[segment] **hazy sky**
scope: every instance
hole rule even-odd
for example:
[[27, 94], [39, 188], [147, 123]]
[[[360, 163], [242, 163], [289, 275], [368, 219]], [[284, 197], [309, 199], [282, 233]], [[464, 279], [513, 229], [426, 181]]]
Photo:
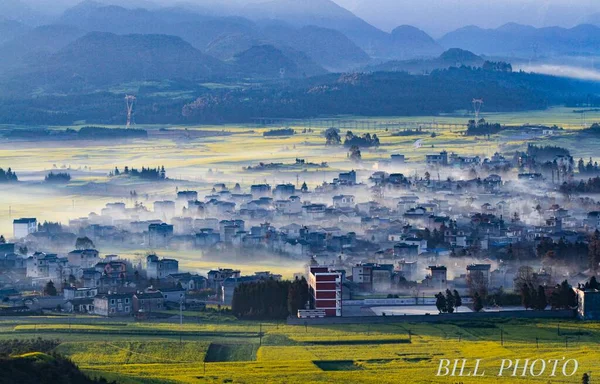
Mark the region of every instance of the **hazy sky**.
[[[493, 28], [511, 21], [540, 27], [558, 25], [568, 27], [588, 21], [589, 16], [600, 11], [600, 0], [333, 0], [338, 4], [350, 10], [360, 17], [380, 28], [388, 31], [402, 24], [414, 25], [437, 37], [448, 31], [467, 25], [474, 25]], [[265, 2], [269, 0], [98, 0], [121, 5], [140, 5], [152, 3], [173, 4], [185, 2], [203, 4], [217, 3], [222, 6], [228, 4], [233, 6], [248, 3]], [[65, 7], [75, 5], [82, 0], [21, 0], [34, 7], [46, 10], [52, 9], [56, 12], [61, 12]], [[296, 0], [302, 2], [308, 0]]]
[[558, 25], [568, 27], [587, 21], [588, 16], [600, 11], [600, 0], [594, 0], [334, 0], [339, 4], [349, 9], [359, 16], [383, 29], [388, 30], [402, 24], [411, 24], [419, 27], [436, 36], [465, 25], [476, 25], [484, 27], [496, 27], [509, 22], [516, 22], [540, 27]]

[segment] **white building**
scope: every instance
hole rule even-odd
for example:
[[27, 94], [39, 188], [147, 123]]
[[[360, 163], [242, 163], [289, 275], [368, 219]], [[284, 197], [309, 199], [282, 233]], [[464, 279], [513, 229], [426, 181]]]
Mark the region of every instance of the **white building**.
[[37, 231], [37, 222], [36, 218], [21, 218], [13, 220], [13, 234], [14, 238], [19, 239], [24, 238], [33, 233]]

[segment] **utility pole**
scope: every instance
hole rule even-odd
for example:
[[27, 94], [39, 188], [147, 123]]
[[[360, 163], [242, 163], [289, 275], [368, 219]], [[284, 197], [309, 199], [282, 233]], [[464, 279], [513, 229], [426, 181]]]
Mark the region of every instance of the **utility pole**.
[[181, 299], [180, 302], [180, 326], [182, 326], [183, 322], [182, 312], [183, 310], [183, 299]]

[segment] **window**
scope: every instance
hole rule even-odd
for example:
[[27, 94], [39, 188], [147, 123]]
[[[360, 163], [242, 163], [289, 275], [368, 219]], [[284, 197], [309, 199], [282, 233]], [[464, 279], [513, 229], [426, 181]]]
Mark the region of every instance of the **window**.
[[114, 305], [115, 303], [115, 299], [111, 299], [111, 304]]
[[130, 311], [130, 307], [128, 306], [125, 307], [125, 312], [129, 312]]
[[127, 297], [125, 300], [126, 305], [127, 304], [129, 303], [129, 299]]

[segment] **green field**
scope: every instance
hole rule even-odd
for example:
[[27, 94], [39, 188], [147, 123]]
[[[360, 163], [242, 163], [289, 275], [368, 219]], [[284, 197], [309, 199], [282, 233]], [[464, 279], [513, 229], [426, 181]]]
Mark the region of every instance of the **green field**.
[[[89, 325], [73, 324], [51, 318], [29, 318], [7, 319], [0, 322], [0, 338], [27, 338], [34, 337], [57, 338], [63, 341], [55, 350], [70, 358], [89, 375], [102, 377], [122, 383], [198, 383], [300, 383], [323, 382], [376, 383], [484, 383], [491, 382], [514, 383], [579, 383], [584, 372], [591, 372], [592, 382], [600, 373], [597, 348], [600, 338], [600, 323], [550, 320], [503, 320], [430, 324], [409, 323], [374, 325], [289, 326], [281, 323], [237, 321], [224, 315], [230, 321], [193, 323], [188, 320], [183, 326], [171, 323], [135, 323], [121, 320], [111, 321], [95, 318], [77, 317]], [[502, 359], [562, 359], [577, 358], [580, 368], [573, 377], [496, 377]], [[463, 378], [436, 377], [439, 359], [482, 359], [480, 369], [487, 373], [483, 378]]]

